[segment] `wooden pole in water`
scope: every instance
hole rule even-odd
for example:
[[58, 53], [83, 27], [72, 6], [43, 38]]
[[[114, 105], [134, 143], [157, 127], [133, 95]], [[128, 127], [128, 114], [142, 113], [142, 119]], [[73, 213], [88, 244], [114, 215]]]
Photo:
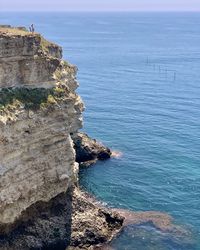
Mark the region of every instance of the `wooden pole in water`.
[[174, 81], [176, 81], [176, 72], [174, 72]]

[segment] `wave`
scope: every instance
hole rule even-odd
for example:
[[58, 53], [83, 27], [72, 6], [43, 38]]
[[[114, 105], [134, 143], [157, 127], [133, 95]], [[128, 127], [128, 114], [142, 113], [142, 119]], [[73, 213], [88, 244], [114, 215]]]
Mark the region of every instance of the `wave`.
[[118, 159], [122, 157], [123, 155], [123, 153], [119, 151], [112, 151], [111, 157], [113, 158], [117, 158]]

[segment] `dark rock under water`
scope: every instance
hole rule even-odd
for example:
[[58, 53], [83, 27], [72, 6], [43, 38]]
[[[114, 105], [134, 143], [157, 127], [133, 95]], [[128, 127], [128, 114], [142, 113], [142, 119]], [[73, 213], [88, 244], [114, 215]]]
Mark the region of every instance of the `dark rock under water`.
[[155, 211], [139, 212], [132, 212], [127, 210], [117, 209], [115, 210], [125, 217], [124, 226], [118, 235], [113, 239], [111, 243], [103, 248], [104, 250], [108, 249], [117, 250], [159, 250], [192, 250], [196, 249], [196, 242], [190, 229], [176, 224], [173, 222], [173, 218], [168, 214]]

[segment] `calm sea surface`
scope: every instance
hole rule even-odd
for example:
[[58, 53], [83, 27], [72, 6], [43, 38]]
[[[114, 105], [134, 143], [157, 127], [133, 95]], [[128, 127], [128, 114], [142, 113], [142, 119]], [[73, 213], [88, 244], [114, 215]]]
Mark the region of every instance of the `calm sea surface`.
[[80, 84], [78, 91], [81, 95], [86, 105], [84, 130], [114, 150], [122, 152], [121, 158], [99, 163], [95, 166], [80, 172], [80, 180], [83, 187], [109, 206], [137, 211], [147, 211], [151, 210], [165, 212], [173, 216], [176, 222], [192, 231], [192, 239], [184, 241], [174, 240], [172, 236], [164, 234], [150, 225], [128, 227], [112, 244], [114, 249], [121, 250], [126, 249], [131, 250], [200, 249], [200, 82], [200, 14], [188, 13], [96, 13], [0, 13], [0, 23], [16, 25], [29, 25], [34, 22], [37, 31], [42, 32], [44, 36], [62, 46], [64, 50], [64, 58], [77, 65], [79, 69], [78, 77]]

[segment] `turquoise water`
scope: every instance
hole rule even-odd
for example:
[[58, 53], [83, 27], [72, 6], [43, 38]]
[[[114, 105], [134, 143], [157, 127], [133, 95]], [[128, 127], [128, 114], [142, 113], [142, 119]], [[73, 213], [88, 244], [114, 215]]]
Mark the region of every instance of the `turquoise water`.
[[[127, 228], [118, 239], [113, 242], [114, 249], [200, 249], [200, 185], [200, 42], [200, 13], [83, 13], [0, 13], [0, 23], [18, 25], [29, 25], [34, 22], [37, 31], [42, 32], [47, 38], [60, 44], [64, 49], [64, 58], [79, 66], [78, 78], [80, 83], [79, 92], [84, 100], [86, 107], [84, 118], [85, 123], [84, 130], [113, 149], [122, 152], [122, 157], [99, 163], [94, 167], [81, 171], [80, 176], [81, 185], [92, 193], [100, 200], [112, 207], [124, 208], [132, 210], [146, 211], [151, 210], [166, 212], [173, 216], [178, 223], [190, 228], [197, 239], [197, 243], [187, 245], [175, 242], [168, 236], [161, 236], [155, 229], [137, 228]], [[147, 242], [141, 240], [144, 235]], [[154, 245], [149, 244], [153, 239]]]

